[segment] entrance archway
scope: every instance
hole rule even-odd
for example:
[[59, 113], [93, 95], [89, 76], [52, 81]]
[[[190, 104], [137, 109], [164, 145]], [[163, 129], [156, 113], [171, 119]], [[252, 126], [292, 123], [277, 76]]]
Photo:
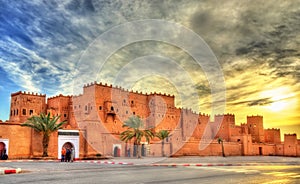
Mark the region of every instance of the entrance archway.
[[75, 153], [75, 157], [73, 158], [78, 159], [79, 157], [79, 147], [80, 149], [79, 140], [79, 131], [77, 130], [58, 130], [58, 159], [61, 159], [61, 152], [63, 147], [68, 148], [74, 148]]
[[62, 149], [64, 146], [65, 149], [69, 149], [74, 148], [74, 146], [71, 142], [67, 142], [63, 144]]
[[0, 159], [2, 160], [6, 160], [7, 158], [7, 153], [6, 146], [4, 142], [0, 142]]
[[116, 157], [120, 157], [121, 155], [121, 145], [119, 144], [113, 144], [113, 156]]

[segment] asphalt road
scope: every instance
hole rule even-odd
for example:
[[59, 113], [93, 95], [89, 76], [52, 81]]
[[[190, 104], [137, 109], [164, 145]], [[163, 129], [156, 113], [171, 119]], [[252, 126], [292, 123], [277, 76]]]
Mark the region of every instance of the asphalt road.
[[162, 183], [178, 183], [182, 184], [197, 183], [220, 183], [224, 184], [231, 183], [273, 183], [300, 183], [300, 165], [287, 165], [283, 164], [279, 165], [261, 166], [217, 166], [203, 167], [191, 166], [169, 167], [163, 166], [121, 165], [105, 164], [83, 163], [38, 162], [13, 162], [9, 163], [1, 163], [1, 166], [5, 167], [7, 166], [17, 168], [22, 168], [23, 172], [19, 174], [5, 175], [0, 175], [0, 183], [6, 184], [11, 183], [20, 183], [24, 184], [28, 183], [48, 184], [61, 183], [65, 184], [98, 183], [127, 183], [134, 184], [151, 183], [155, 184]]
[[0, 183], [6, 184], [11, 183], [20, 183], [24, 184], [28, 183], [48, 184], [61, 183], [66, 184], [89, 183], [127, 183], [134, 184], [151, 183], [155, 184], [160, 183], [187, 183], [223, 183], [221, 184], [231, 183], [300, 183], [300, 165], [289, 165], [251, 166], [219, 166], [204, 167], [190, 166], [186, 167], [182, 166], [178, 167], [154, 166], [130, 165], [95, 164], [93, 163], [71, 163], [49, 162], [12, 162], [10, 163], [1, 163], [1, 166], [7, 166], [16, 168], [20, 167], [24, 172], [20, 174], [4, 175], [0, 176]]

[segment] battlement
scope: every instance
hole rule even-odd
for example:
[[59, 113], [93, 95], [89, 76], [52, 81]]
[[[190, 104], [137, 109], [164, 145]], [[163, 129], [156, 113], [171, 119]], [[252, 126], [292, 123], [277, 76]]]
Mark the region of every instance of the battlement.
[[225, 116], [223, 117], [228, 116], [236, 116], [234, 114], [228, 113], [226, 114], [216, 114], [215, 117], [216, 117]]
[[296, 138], [297, 134], [295, 133], [291, 134], [284, 134], [284, 136], [288, 136], [293, 137], [295, 136]]
[[280, 131], [280, 129], [278, 128], [268, 128], [264, 130], [271, 131]]
[[62, 97], [70, 98], [74, 96], [72, 95], [66, 95], [68, 96], [60, 94], [52, 97], [49, 97], [48, 100], [57, 98]]
[[262, 118], [264, 116], [260, 115], [250, 115], [252, 116], [247, 116], [247, 118], [256, 117], [261, 117]]
[[88, 83], [83, 86], [83, 88], [86, 88], [91, 87], [96, 85], [99, 86], [111, 88], [116, 89], [118, 89], [124, 92], [129, 92], [131, 93], [144, 95], [151, 96], [156, 95], [170, 97], [174, 98], [175, 97], [174, 95], [158, 92], [150, 92], [150, 94], [146, 93], [144, 93], [141, 91], [136, 91], [125, 89], [117, 85], [118, 86], [113, 86], [112, 84], [108, 85], [109, 84], [105, 83], [94, 81], [95, 82]]
[[31, 92], [21, 91], [17, 91], [19, 92], [13, 93], [12, 92], [11, 96], [16, 96], [21, 94], [26, 95], [36, 96], [45, 97], [46, 95], [47, 94], [43, 94]]
[[199, 116], [210, 117], [210, 115], [208, 114], [203, 113], [199, 112]]

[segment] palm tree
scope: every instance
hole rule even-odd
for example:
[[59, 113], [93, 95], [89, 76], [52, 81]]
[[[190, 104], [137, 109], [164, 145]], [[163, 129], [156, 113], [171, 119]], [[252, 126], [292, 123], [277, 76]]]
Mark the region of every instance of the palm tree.
[[134, 142], [134, 146], [135, 144], [137, 147], [137, 157], [140, 158], [141, 158], [140, 151], [140, 146], [142, 138], [145, 138], [148, 143], [150, 142], [150, 138], [151, 140], [154, 136], [154, 134], [152, 130], [150, 129], [144, 129], [144, 124], [142, 120], [141, 120], [139, 116], [130, 116], [129, 119], [124, 122], [123, 127], [127, 127], [127, 130], [123, 131], [120, 135], [120, 138], [121, 140], [126, 142], [126, 143], [132, 140], [133, 138]]
[[48, 155], [48, 149], [49, 139], [52, 132], [56, 131], [61, 128], [64, 123], [67, 123], [64, 121], [57, 123], [58, 119], [59, 121], [60, 116], [54, 116], [51, 118], [49, 112], [46, 116], [44, 113], [42, 113], [38, 116], [33, 116], [29, 118], [28, 119], [27, 121], [20, 125], [23, 126], [24, 126], [32, 128], [38, 132], [42, 132], [43, 136], [42, 144], [43, 146], [43, 157], [47, 157]]
[[160, 130], [157, 134], [156, 132], [156, 137], [158, 137], [161, 141], [162, 139], [162, 156], [164, 157], [165, 156], [164, 149], [164, 142], [165, 138], [169, 137], [169, 131], [165, 130]]
[[221, 139], [220, 137], [217, 139], [218, 143], [222, 145], [222, 156], [225, 157], [224, 148], [222, 137]]

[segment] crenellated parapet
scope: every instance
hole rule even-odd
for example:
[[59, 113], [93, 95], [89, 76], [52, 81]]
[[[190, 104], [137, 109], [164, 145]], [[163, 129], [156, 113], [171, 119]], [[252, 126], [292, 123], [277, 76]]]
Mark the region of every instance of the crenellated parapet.
[[210, 118], [210, 115], [208, 114], [202, 113], [200, 111], [198, 115], [202, 117], [205, 117]]
[[247, 116], [247, 118], [258, 117], [262, 118], [264, 116], [260, 115], [250, 115], [252, 116]]
[[21, 91], [17, 91], [19, 92], [13, 93], [12, 92], [11, 96], [16, 96], [21, 94], [26, 95], [37, 96], [41, 97], [45, 97], [47, 95], [45, 94], [31, 92]]
[[127, 92], [135, 94], [145, 95], [150, 96], [156, 95], [161, 96], [170, 97], [174, 98], [176, 96], [172, 94], [163, 93], [159, 92], [151, 92], [148, 94], [149, 93], [144, 93], [141, 91], [136, 91], [125, 89], [120, 86], [116, 85], [116, 86], [111, 85], [113, 84], [107, 85], [109, 84], [105, 83], [95, 81], [90, 83], [84, 84], [83, 88], [88, 88], [94, 86], [99, 86], [106, 87], [118, 90], [121, 90], [123, 92]]
[[74, 96], [72, 95], [64, 95], [60, 94], [52, 97], [49, 97], [48, 100], [54, 99], [62, 97], [68, 98], [72, 98]]
[[278, 128], [268, 128], [264, 130], [273, 131], [280, 131], [280, 129]]
[[287, 134], [284, 134], [284, 136], [286, 136], [289, 137], [287, 136], [294, 137], [298, 135], [296, 133], [290, 134], [291, 133]]
[[236, 115], [229, 113], [225, 113], [227, 114], [217, 114], [214, 116], [234, 116]]

